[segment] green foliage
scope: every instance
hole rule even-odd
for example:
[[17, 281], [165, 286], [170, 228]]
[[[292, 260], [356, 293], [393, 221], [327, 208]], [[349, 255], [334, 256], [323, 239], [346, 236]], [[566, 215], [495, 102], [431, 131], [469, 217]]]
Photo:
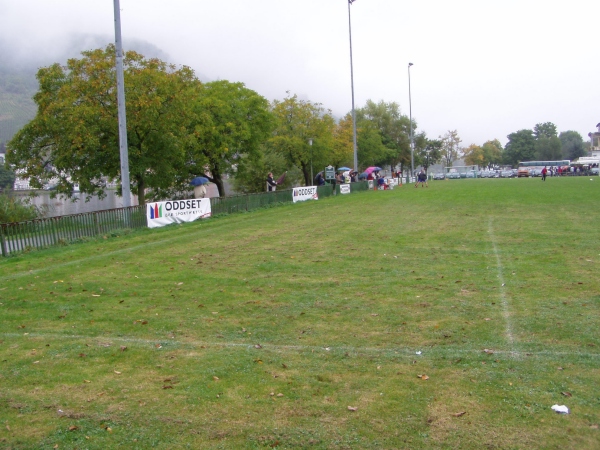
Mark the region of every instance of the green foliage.
[[[196, 98], [192, 99], [194, 114], [190, 127], [192, 139], [190, 161], [205, 161], [205, 165], [196, 164], [193, 168], [189, 167], [190, 178], [197, 175], [206, 176], [217, 185], [220, 195], [224, 196], [223, 177], [233, 173], [240, 178], [238, 185], [245, 192], [252, 192], [254, 187], [250, 180], [256, 176], [256, 172], [263, 170], [261, 146], [270, 134], [274, 126], [273, 116], [270, 111], [268, 101], [257, 93], [245, 87], [243, 83], [233, 83], [223, 80], [205, 84]], [[204, 174], [207, 168], [210, 175]]]
[[12, 189], [15, 179], [15, 173], [9, 169], [3, 164], [0, 163], [0, 189]]
[[503, 155], [503, 163], [509, 165], [516, 167], [520, 161], [530, 161], [535, 159], [535, 139], [532, 130], [527, 129], [523, 129], [508, 135], [508, 141], [505, 147]]
[[427, 171], [430, 166], [438, 163], [442, 158], [442, 151], [443, 143], [441, 139], [430, 139], [426, 138], [425, 133], [421, 133], [415, 136], [415, 151], [414, 156], [416, 165], [422, 165]]
[[0, 194], [0, 223], [6, 223], [26, 221], [35, 219], [39, 217], [39, 212], [36, 207], [11, 196], [4, 194]]
[[442, 136], [440, 138], [442, 142], [441, 152], [443, 161], [446, 167], [452, 167], [454, 161], [459, 157], [460, 145], [462, 141], [458, 135], [457, 130], [449, 130]]
[[500, 164], [502, 161], [502, 154], [503, 150], [502, 145], [498, 139], [494, 139], [485, 142], [482, 147], [483, 153], [483, 164], [484, 166]]
[[580, 157], [586, 155], [586, 150], [584, 144], [583, 138], [577, 131], [569, 131], [560, 132], [559, 138], [561, 142], [562, 146], [563, 156], [564, 159], [575, 160]]
[[[372, 165], [382, 166], [387, 165], [395, 166], [410, 163], [410, 121], [408, 117], [400, 113], [400, 108], [398, 103], [381, 101], [377, 103], [367, 99], [366, 105], [356, 110], [357, 125], [362, 133], [372, 133], [373, 129], [377, 130], [380, 135], [381, 144], [385, 147], [385, 150], [381, 149], [376, 139], [372, 136], [366, 136], [362, 140], [367, 146], [359, 145], [359, 165], [366, 167]], [[413, 119], [413, 134], [417, 126]], [[366, 120], [371, 125], [363, 125]], [[361, 142], [360, 132], [358, 138]]]
[[535, 153], [536, 159], [543, 160], [558, 160], [562, 159], [563, 154], [561, 140], [557, 136], [547, 137], [546, 135], [542, 135], [535, 141]]
[[544, 123], [540, 123], [536, 124], [533, 131], [535, 136], [536, 140], [538, 140], [543, 137], [552, 138], [557, 136], [557, 126], [550, 122], [546, 122]]
[[[275, 100], [272, 104], [272, 110], [276, 120], [275, 130], [267, 145], [277, 153], [282, 156], [287, 163], [289, 169], [296, 168], [302, 173], [304, 184], [308, 186], [313, 184], [311, 177], [311, 164], [314, 175], [318, 172], [313, 169], [317, 167], [323, 167], [331, 163], [331, 157], [334, 146], [334, 137], [335, 122], [330, 111], [323, 108], [321, 104], [298, 99], [297, 95], [288, 96], [283, 101]], [[309, 144], [309, 139], [312, 139], [312, 145]]]
[[[112, 44], [105, 48], [83, 52], [81, 59], [70, 59], [64, 67], [57, 64], [40, 69], [37, 75], [40, 88], [34, 99], [38, 107], [37, 116], [19, 132], [8, 145], [7, 159], [29, 179], [32, 187], [39, 187], [51, 180], [57, 182], [56, 194], [71, 195], [74, 183], [79, 183], [80, 190], [89, 195], [104, 196], [104, 184], [100, 178], [118, 179], [120, 175], [120, 160], [117, 119], [116, 86], [114, 66], [115, 50]], [[145, 202], [146, 188], [151, 199], [160, 198], [185, 188], [188, 181], [184, 168], [189, 161], [186, 157], [187, 127], [191, 117], [190, 100], [198, 89], [199, 83], [190, 69], [184, 67], [178, 69], [157, 59], [147, 59], [134, 52], [127, 52], [124, 59], [130, 178], [141, 204]]]

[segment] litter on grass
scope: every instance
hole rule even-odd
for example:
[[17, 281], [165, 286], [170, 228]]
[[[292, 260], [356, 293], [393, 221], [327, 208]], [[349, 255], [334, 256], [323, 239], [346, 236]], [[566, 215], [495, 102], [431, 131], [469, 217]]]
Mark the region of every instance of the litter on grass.
[[552, 406], [551, 409], [558, 413], [565, 414], [569, 414], [569, 410], [567, 406], [563, 405], [558, 405], [556, 404]]

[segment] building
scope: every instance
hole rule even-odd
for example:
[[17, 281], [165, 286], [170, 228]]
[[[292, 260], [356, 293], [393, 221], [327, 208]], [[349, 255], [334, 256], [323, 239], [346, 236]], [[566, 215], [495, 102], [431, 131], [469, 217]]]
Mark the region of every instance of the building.
[[591, 132], [587, 135], [590, 139], [591, 148], [590, 149], [590, 156], [593, 158], [600, 158], [600, 123], [596, 124], [597, 130], [596, 132]]

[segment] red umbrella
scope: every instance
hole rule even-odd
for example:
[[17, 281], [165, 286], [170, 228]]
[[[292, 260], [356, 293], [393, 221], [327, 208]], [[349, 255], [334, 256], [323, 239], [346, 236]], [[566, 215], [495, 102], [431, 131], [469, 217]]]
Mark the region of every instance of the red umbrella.
[[287, 172], [288, 171], [284, 172], [284, 174], [279, 177], [276, 181], [277, 184], [279, 185], [283, 183], [286, 177]]

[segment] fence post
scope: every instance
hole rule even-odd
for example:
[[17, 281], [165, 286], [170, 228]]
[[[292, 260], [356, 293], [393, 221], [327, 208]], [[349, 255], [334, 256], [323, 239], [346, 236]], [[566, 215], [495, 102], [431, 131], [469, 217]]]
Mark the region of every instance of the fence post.
[[5, 242], [4, 231], [3, 233], [4, 226], [0, 226], [0, 241], [1, 253], [3, 257], [7, 256], [6, 248], [5, 246]]

